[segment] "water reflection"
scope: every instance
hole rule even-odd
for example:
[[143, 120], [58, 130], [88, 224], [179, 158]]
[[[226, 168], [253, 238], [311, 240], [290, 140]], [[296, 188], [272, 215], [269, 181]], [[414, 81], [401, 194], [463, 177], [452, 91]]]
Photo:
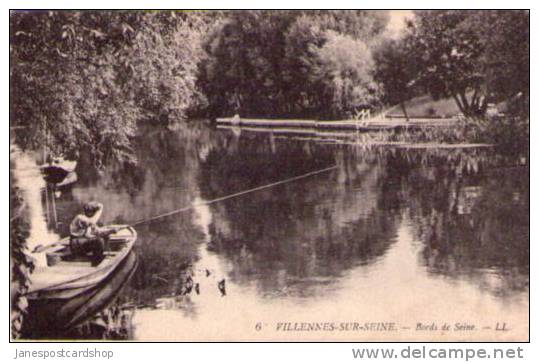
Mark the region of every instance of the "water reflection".
[[[372, 261], [381, 256], [394, 240], [398, 215], [391, 213], [390, 204], [379, 202], [377, 190], [381, 171], [377, 165], [362, 162], [352, 165], [347, 162], [345, 152], [301, 143], [294, 143], [272, 146], [270, 140], [254, 140], [244, 139], [245, 146], [241, 145], [238, 152], [230, 153], [215, 151], [211, 153], [206, 161], [201, 163], [201, 180], [203, 198], [210, 199], [238, 189], [240, 185], [254, 186], [273, 181], [278, 177], [286, 178], [337, 163], [343, 166], [338, 171], [255, 193], [248, 196], [212, 205], [211, 237], [208, 249], [228, 258], [234, 266], [230, 277], [238, 283], [256, 282], [262, 295], [283, 295], [308, 297], [330, 289], [336, 277], [349, 268]], [[232, 170], [226, 165], [236, 165]]]
[[[251, 320], [272, 320], [280, 315], [312, 317], [317, 310], [336, 318], [381, 318], [413, 323], [419, 319], [439, 316], [440, 310], [454, 310], [454, 317], [489, 323], [482, 311], [487, 310], [518, 320], [519, 331], [526, 331], [529, 277], [529, 197], [528, 168], [492, 149], [404, 149], [322, 142], [241, 131], [217, 130], [199, 122], [173, 131], [148, 130], [137, 145], [139, 165], [115, 165], [101, 175], [83, 173], [79, 167], [80, 182], [58, 202], [61, 221], [65, 227], [81, 202], [94, 198], [106, 202], [104, 221], [132, 222], [191, 205], [198, 205], [192, 209], [138, 227], [140, 265], [124, 297], [139, 308], [137, 339], [233, 339], [233, 328], [253, 328]], [[334, 171], [208, 205], [202, 202], [334, 165], [339, 165]], [[226, 279], [227, 295], [223, 298], [216, 285], [221, 279]], [[186, 282], [191, 279], [193, 288], [186, 294]], [[213, 328], [221, 328], [222, 334], [214, 335]]]

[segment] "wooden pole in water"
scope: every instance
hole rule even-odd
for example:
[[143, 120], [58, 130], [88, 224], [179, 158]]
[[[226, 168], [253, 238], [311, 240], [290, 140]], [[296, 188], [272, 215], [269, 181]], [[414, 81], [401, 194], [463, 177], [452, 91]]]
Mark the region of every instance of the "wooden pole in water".
[[49, 208], [48, 191], [48, 184], [46, 184], [45, 188], [45, 192], [46, 210], [46, 218], [47, 226], [49, 226], [50, 217], [49, 216]]
[[55, 196], [54, 188], [51, 188], [51, 205], [53, 216], [54, 223], [54, 227], [55, 231], [58, 227], [57, 214]]
[[[44, 139], [43, 146], [43, 159], [42, 161], [44, 165], [46, 161], [46, 151], [47, 137], [48, 137], [45, 126], [45, 121], [46, 120], [42, 119], [43, 129], [43, 141]], [[46, 217], [47, 227], [49, 226], [50, 220], [49, 208], [48, 189], [48, 184], [45, 180], [45, 191], [46, 211]]]

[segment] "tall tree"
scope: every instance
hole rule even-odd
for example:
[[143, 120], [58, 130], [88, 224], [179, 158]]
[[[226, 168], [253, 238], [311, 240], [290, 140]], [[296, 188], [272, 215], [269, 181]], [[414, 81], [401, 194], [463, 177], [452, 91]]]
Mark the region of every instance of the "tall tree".
[[514, 107], [513, 111], [529, 118], [530, 67], [530, 33], [529, 12], [524, 10], [494, 10], [474, 13], [474, 23], [482, 29], [482, 33], [488, 35], [481, 38], [485, 48], [484, 59], [486, 74], [486, 88], [495, 102], [511, 99], [510, 107]]
[[322, 101], [323, 111], [330, 117], [337, 117], [342, 116], [351, 117], [354, 111], [359, 108], [370, 108], [375, 105], [379, 98], [379, 87], [374, 81], [373, 75], [374, 65], [370, 50], [367, 45], [360, 40], [349, 36], [336, 33], [329, 30], [326, 34], [327, 41], [317, 52], [323, 70], [321, 75], [324, 86], [323, 94], [331, 95]]
[[434, 10], [430, 11], [416, 11], [415, 20], [412, 32], [414, 61], [420, 64], [420, 70], [419, 79], [435, 98], [443, 96], [452, 96], [463, 114], [470, 117], [475, 117], [481, 114], [486, 106], [487, 99], [472, 101], [469, 97], [470, 91], [476, 94], [481, 93], [484, 77], [481, 64], [479, 61], [484, 50], [480, 43], [479, 34], [466, 22], [468, 15], [466, 11], [450, 10]]
[[281, 73], [285, 47], [284, 38], [284, 33], [298, 13], [290, 11], [236, 11], [230, 13], [209, 35], [205, 43], [207, 57], [201, 62], [199, 84], [208, 98], [210, 105], [210, 113], [217, 114], [236, 112], [240, 111], [244, 115], [268, 115], [278, 112], [278, 108], [283, 107], [284, 99]]
[[416, 11], [414, 24], [411, 30], [411, 40], [413, 44], [411, 61], [417, 62], [421, 69], [417, 79], [435, 96], [452, 96], [464, 115], [474, 118], [483, 116], [489, 102], [517, 91], [527, 92], [529, 73], [529, 58], [527, 54], [529, 45], [529, 34], [527, 30], [529, 21], [529, 12], [507, 10], [494, 12], [488, 11], [441, 10], [430, 10], [428, 11]]
[[407, 122], [408, 116], [406, 108], [405, 101], [409, 99], [414, 95], [411, 84], [415, 79], [417, 72], [415, 68], [415, 63], [410, 61], [410, 51], [408, 46], [408, 42], [402, 39], [387, 39], [376, 48], [373, 54], [375, 61], [375, 79], [382, 89], [383, 95], [382, 99], [385, 104], [389, 105], [400, 104]]
[[285, 57], [283, 60], [283, 71], [282, 75], [285, 86], [284, 86], [288, 106], [285, 110], [286, 113], [293, 115], [302, 114], [307, 117], [316, 117], [321, 107], [320, 101], [324, 98], [323, 91], [323, 86], [321, 74], [321, 64], [318, 55], [318, 51], [324, 44], [326, 40], [325, 33], [313, 18], [306, 15], [302, 15], [292, 24], [285, 35]]

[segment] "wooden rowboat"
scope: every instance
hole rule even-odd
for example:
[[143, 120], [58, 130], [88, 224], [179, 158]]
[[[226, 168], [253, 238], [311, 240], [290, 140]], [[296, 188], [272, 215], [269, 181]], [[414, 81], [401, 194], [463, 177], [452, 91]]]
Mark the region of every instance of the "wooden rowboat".
[[97, 266], [92, 266], [90, 256], [74, 256], [69, 246], [69, 238], [62, 239], [61, 241], [39, 249], [32, 254], [38, 258], [40, 253], [45, 255], [47, 260], [47, 266], [37, 268], [31, 276], [31, 285], [26, 295], [29, 301], [40, 299], [70, 299], [92, 288], [109, 276], [126, 257], [130, 253], [137, 238], [137, 233], [132, 227], [123, 225], [110, 225], [109, 228], [123, 228], [110, 236], [109, 243], [109, 250], [105, 251], [105, 257]]
[[95, 285], [71, 298], [37, 298], [29, 301], [28, 314], [24, 321], [22, 334], [24, 338], [31, 339], [48, 338], [46, 339], [63, 338], [74, 327], [87, 321], [111, 304], [130, 279], [137, 267], [137, 255], [131, 250], [108, 276]]

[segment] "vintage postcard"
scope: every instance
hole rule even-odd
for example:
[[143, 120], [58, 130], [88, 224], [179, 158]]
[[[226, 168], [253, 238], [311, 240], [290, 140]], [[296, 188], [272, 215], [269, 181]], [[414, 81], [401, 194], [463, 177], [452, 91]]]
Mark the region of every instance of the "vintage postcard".
[[530, 43], [530, 11], [522, 10], [11, 10], [9, 15], [10, 39], [10, 328], [12, 341], [70, 340], [327, 342], [331, 341], [522, 342], [529, 341], [530, 275], [530, 167], [529, 159]]

